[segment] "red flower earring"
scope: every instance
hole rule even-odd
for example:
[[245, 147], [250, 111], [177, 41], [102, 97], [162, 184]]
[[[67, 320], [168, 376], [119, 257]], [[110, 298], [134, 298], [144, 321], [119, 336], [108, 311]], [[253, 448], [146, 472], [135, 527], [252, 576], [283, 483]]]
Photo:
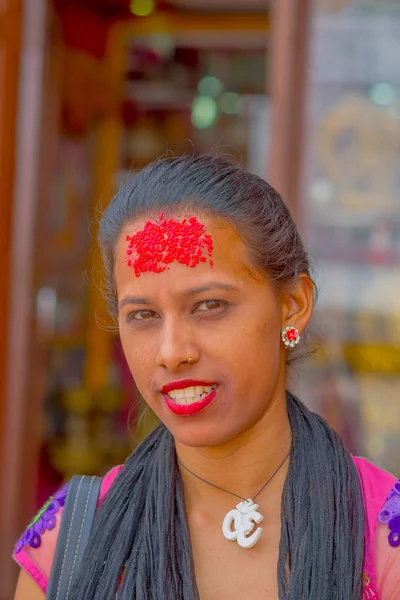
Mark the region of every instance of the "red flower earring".
[[293, 349], [299, 342], [301, 338], [299, 332], [296, 328], [292, 326], [288, 326], [282, 330], [281, 337], [282, 341], [287, 348]]

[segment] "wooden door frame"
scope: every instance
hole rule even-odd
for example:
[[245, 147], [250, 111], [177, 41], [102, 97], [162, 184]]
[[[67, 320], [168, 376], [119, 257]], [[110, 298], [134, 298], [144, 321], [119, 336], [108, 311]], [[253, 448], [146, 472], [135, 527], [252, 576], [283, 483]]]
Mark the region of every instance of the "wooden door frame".
[[268, 169], [270, 182], [276, 187], [290, 207], [300, 227], [303, 219], [302, 200], [305, 164], [303, 158], [306, 146], [306, 109], [310, 52], [312, 11], [313, 5], [311, 0], [276, 0], [272, 16], [273, 25], [271, 46], [269, 50], [272, 65], [269, 83], [269, 88], [271, 99], [271, 108], [270, 155]]
[[[1, 284], [0, 289], [0, 439], [4, 440], [6, 427], [7, 395], [8, 346], [9, 289], [11, 278], [11, 253], [14, 181], [16, 137], [20, 52], [21, 48], [22, 0], [0, 0], [0, 87], [1, 91], [0, 114], [0, 267]], [[0, 444], [0, 473], [2, 484], [0, 488], [0, 538], [2, 542], [0, 549], [0, 581], [4, 582], [9, 565], [9, 557], [2, 552], [7, 553], [4, 542], [5, 534], [3, 526], [7, 518], [4, 505], [7, 489], [4, 479], [4, 465], [6, 450], [5, 444]], [[2, 585], [0, 594], [1, 600], [7, 600], [7, 591]]]
[[8, 101], [6, 119], [9, 130], [7, 139], [3, 134], [0, 140], [0, 151], [12, 155], [5, 173], [8, 181], [7, 206], [7, 285], [3, 286], [8, 296], [2, 300], [6, 308], [0, 315], [5, 335], [1, 337], [0, 368], [4, 369], [1, 393], [2, 428], [1, 435], [1, 474], [0, 513], [1, 545], [0, 568], [1, 592], [7, 600], [11, 598], [14, 591], [17, 567], [11, 560], [12, 549], [32, 509], [34, 489], [33, 481], [36, 475], [41, 407], [37, 405], [29, 380], [32, 322], [32, 314], [35, 300], [32, 296], [32, 283], [34, 260], [34, 239], [39, 161], [40, 157], [43, 78], [48, 0], [35, 1], [34, 5], [30, 0], [3, 0], [9, 8], [0, 18], [9, 19], [8, 27], [13, 27], [9, 42], [10, 47], [6, 62], [9, 80], [5, 88]]

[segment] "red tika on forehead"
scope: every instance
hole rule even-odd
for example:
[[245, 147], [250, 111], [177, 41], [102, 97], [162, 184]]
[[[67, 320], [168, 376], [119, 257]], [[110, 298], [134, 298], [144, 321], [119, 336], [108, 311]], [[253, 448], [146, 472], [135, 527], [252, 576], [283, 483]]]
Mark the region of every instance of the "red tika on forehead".
[[146, 272], [159, 273], [165, 271], [172, 262], [176, 261], [183, 265], [193, 268], [200, 263], [206, 263], [209, 258], [210, 267], [214, 265], [211, 259], [213, 248], [212, 236], [206, 233], [205, 226], [194, 217], [177, 221], [173, 219], [164, 220], [164, 213], [160, 213], [160, 223], [149, 221], [145, 224], [144, 228], [133, 235], [125, 237], [128, 244], [126, 251], [126, 261], [128, 266], [133, 268], [134, 272], [137, 277]]

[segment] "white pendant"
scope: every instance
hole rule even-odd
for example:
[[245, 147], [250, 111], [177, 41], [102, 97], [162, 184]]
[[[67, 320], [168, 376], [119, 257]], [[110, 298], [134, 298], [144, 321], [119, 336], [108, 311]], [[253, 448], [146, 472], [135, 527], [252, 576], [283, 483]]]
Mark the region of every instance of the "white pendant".
[[260, 526], [253, 532], [255, 524], [259, 524], [264, 518], [262, 514], [258, 512], [259, 505], [254, 503], [252, 499], [248, 499], [239, 503], [236, 507], [227, 513], [224, 519], [222, 527], [224, 537], [231, 541], [236, 541], [242, 548], [251, 548], [257, 543], [263, 530]]

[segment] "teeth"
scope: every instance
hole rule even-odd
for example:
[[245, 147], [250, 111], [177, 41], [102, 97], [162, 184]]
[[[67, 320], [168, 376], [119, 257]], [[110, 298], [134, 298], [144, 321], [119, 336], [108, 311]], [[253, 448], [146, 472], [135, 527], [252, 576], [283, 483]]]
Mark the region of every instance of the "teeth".
[[213, 386], [194, 386], [179, 390], [173, 390], [168, 393], [168, 396], [178, 404], [190, 404], [199, 401], [206, 396], [218, 386], [215, 385]]

